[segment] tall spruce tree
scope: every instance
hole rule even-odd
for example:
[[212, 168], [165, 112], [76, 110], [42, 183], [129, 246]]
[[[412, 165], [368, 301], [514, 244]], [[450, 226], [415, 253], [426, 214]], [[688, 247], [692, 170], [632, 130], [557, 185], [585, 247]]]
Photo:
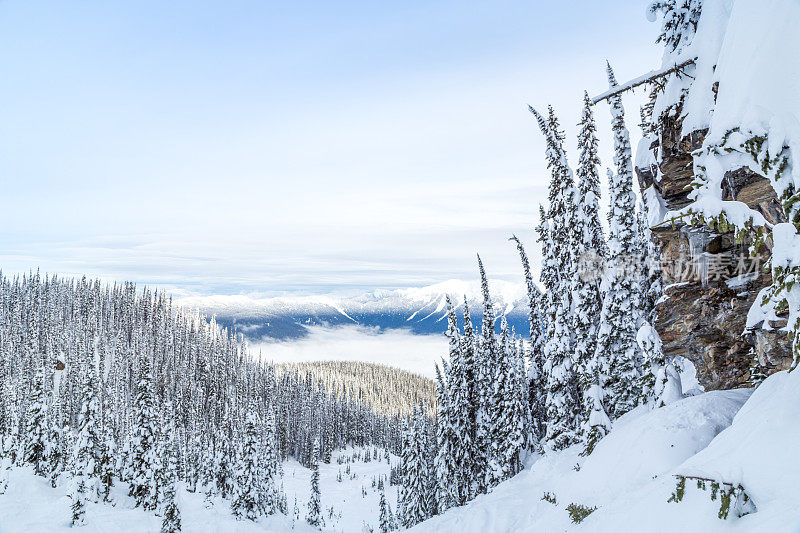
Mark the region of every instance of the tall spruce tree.
[[154, 396], [152, 385], [152, 374], [149, 356], [145, 354], [140, 358], [139, 379], [137, 386], [134, 409], [134, 425], [130, 453], [131, 476], [130, 481], [129, 496], [133, 497], [136, 506], [140, 506], [146, 510], [155, 510], [158, 506], [158, 489], [156, 480], [157, 472], [162, 468], [157, 448], [158, 434], [156, 426], [157, 418], [155, 413]]
[[391, 509], [386, 499], [384, 490], [380, 489], [379, 512], [379, 533], [388, 533], [395, 529]]
[[458, 433], [457, 402], [462, 396], [459, 390], [462, 385], [460, 354], [461, 349], [455, 311], [449, 297], [446, 295], [446, 303], [448, 322], [447, 336], [449, 341], [449, 366], [442, 360], [442, 371], [436, 365], [437, 391], [437, 438], [436, 471], [438, 512], [442, 513], [452, 506], [459, 504], [460, 483], [458, 477], [459, 466], [456, 461], [460, 454], [458, 450], [461, 444]]
[[[522, 263], [527, 292], [529, 309], [530, 363], [525, 388], [530, 394], [526, 400], [530, 421], [530, 441], [528, 445], [533, 449], [539, 447], [539, 441], [545, 437], [545, 400], [546, 396], [543, 392], [546, 385], [544, 366], [545, 362], [546, 322], [541, 309], [547, 304], [544, 296], [534, 283], [529, 261], [523, 245], [515, 235], [510, 239], [515, 242]], [[541, 208], [542, 223], [547, 223], [542, 208]], [[520, 359], [523, 363], [524, 371], [524, 353], [520, 351]], [[549, 239], [545, 234], [540, 240]], [[546, 233], [546, 228], [542, 227], [541, 232]]]
[[516, 374], [517, 367], [515, 342], [511, 335], [506, 318], [504, 316], [501, 320], [501, 332], [498, 350], [498, 358], [495, 363], [495, 375], [492, 392], [492, 445], [489, 469], [489, 485], [493, 486], [519, 472], [521, 465], [521, 455], [525, 445], [524, 428], [524, 413], [522, 407], [518, 402], [519, 392]]
[[[449, 436], [452, 440], [449, 446], [451, 450], [450, 458], [437, 458], [437, 465], [449, 465], [443, 469], [451, 474], [452, 489], [440, 491], [439, 501], [443, 501], [443, 494], [448, 491], [452, 499], [451, 505], [462, 505], [470, 499], [470, 488], [472, 477], [471, 459], [472, 447], [472, 437], [469, 417], [468, 384], [466, 380], [462, 350], [462, 340], [458, 332], [456, 313], [448, 296], [447, 305], [448, 327], [448, 338], [450, 342], [450, 358], [448, 382], [449, 430], [443, 434]], [[437, 470], [437, 479], [441, 481], [445, 477]], [[441, 426], [442, 420], [437, 422]]]
[[531, 396], [526, 368], [526, 348], [523, 340], [521, 337], [517, 339], [517, 347], [514, 354], [516, 388], [516, 392], [514, 400], [516, 403], [515, 409], [520, 409], [523, 423], [523, 428], [524, 446], [531, 450], [536, 450], [538, 443], [536, 436], [536, 430], [529, 401]]
[[32, 386], [30, 402], [26, 414], [23, 438], [24, 445], [23, 456], [25, 462], [32, 465], [35, 473], [39, 475], [46, 475], [46, 453], [49, 446], [46, 423], [47, 419], [47, 405], [45, 389], [45, 379], [44, 370], [41, 366], [36, 369]]
[[[636, 386], [639, 376], [639, 354], [636, 338], [638, 307], [638, 279], [636, 203], [632, 187], [633, 179], [633, 170], [630, 141], [624, 118], [624, 110], [619, 94], [609, 98], [611, 110], [614, 142], [616, 173], [609, 171], [610, 208], [609, 213], [609, 257], [603, 283], [604, 298], [597, 347], [598, 356], [609, 358], [609, 387], [612, 393], [606, 406], [606, 412], [615, 419], [638, 405], [639, 394]], [[609, 64], [608, 73], [610, 87], [616, 86], [616, 80]]]
[[311, 492], [308, 504], [308, 511], [306, 517], [306, 522], [312, 526], [321, 529], [324, 525], [320, 500], [321, 496], [319, 482], [319, 441], [316, 437], [313, 442], [311, 461], [311, 468], [312, 472], [311, 479]]
[[264, 450], [261, 460], [261, 466], [263, 470], [263, 492], [264, 514], [271, 515], [278, 511], [280, 506], [280, 501], [283, 495], [279, 489], [277, 482], [280, 477], [280, 465], [275, 432], [275, 419], [274, 408], [271, 404], [267, 406], [266, 420], [263, 428]]
[[253, 521], [265, 514], [265, 489], [262, 474], [261, 462], [262, 458], [259, 452], [258, 429], [260, 425], [253, 405], [248, 411], [244, 429], [244, 434], [238, 455], [239, 459], [235, 483], [234, 500], [231, 506], [234, 515], [238, 518], [245, 518]]
[[476, 416], [476, 444], [475, 448], [477, 468], [477, 475], [476, 480], [479, 492], [486, 492], [490, 478], [489, 465], [491, 454], [493, 437], [492, 432], [492, 394], [494, 374], [494, 365], [498, 357], [498, 348], [494, 328], [495, 316], [486, 273], [480, 255], [478, 261], [483, 301], [483, 309], [480, 335], [475, 353], [477, 374], [476, 378], [478, 406]]
[[551, 106], [547, 120], [532, 108], [533, 113], [546, 140], [546, 156], [552, 177], [549, 192], [550, 208], [547, 215], [549, 222], [548, 232], [550, 246], [545, 261], [552, 265], [548, 275], [555, 279], [548, 280], [552, 285], [550, 303], [548, 338], [545, 347], [547, 383], [546, 411], [547, 421], [545, 445], [552, 450], [560, 450], [577, 442], [581, 409], [578, 379], [573, 359], [572, 312], [572, 295], [574, 260], [573, 244], [575, 239], [573, 231], [577, 216], [574, 204], [575, 194], [572, 173], [568, 166], [563, 145], [563, 135]]
[[94, 366], [83, 360], [81, 365], [83, 374], [82, 401], [78, 430], [71, 461], [72, 466], [73, 484], [81, 485], [80, 496], [76, 493], [76, 497], [96, 502], [102, 495], [102, 449], [103, 445], [100, 409]]
[[462, 476], [465, 501], [473, 499], [478, 493], [478, 480], [482, 472], [478, 453], [477, 440], [478, 386], [477, 379], [479, 372], [477, 368], [476, 347], [477, 343], [467, 300], [465, 295], [463, 304], [464, 314], [464, 329], [461, 339], [461, 348], [460, 353], [463, 364], [463, 380], [464, 386], [459, 406], [466, 406], [461, 415], [460, 422], [465, 428], [459, 431], [461, 437], [461, 450], [463, 462], [461, 462]]
[[175, 440], [175, 431], [170, 431], [164, 451], [166, 455], [165, 462], [165, 470], [163, 491], [163, 501], [161, 502], [163, 519], [162, 518], [161, 533], [176, 533], [181, 531], [181, 513], [176, 501], [177, 463]]
[[405, 471], [403, 491], [404, 496], [403, 523], [404, 527], [409, 528], [425, 520], [432, 515], [429, 507], [430, 503], [429, 498], [431, 468], [428, 460], [427, 437], [428, 428], [425, 415], [421, 406], [417, 406], [414, 411], [412, 428], [410, 432], [409, 447], [405, 459], [404, 471]]
[[602, 260], [606, 253], [606, 245], [599, 219], [599, 183], [596, 127], [589, 97], [585, 92], [583, 110], [578, 138], [580, 157], [577, 173], [578, 181], [578, 216], [576, 228], [578, 265], [575, 272], [573, 297], [574, 301], [573, 329], [576, 339], [574, 359], [578, 369], [582, 402], [581, 436], [585, 446], [584, 453], [591, 453], [595, 445], [610, 429], [611, 424], [603, 404], [608, 394], [606, 387], [608, 366], [604, 353], [598, 353], [597, 342], [600, 319], [598, 311], [602, 306], [602, 297], [600, 287]]

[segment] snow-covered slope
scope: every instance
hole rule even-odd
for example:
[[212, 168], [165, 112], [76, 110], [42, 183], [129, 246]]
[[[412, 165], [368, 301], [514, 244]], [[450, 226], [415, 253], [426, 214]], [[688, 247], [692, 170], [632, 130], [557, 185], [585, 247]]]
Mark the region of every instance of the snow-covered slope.
[[[797, 444], [800, 440], [800, 429], [796, 423], [800, 407], [800, 372], [781, 372], [770, 376], [754, 393], [749, 389], [710, 392], [687, 398], [657, 410], [637, 409], [618, 420], [611, 432], [588, 458], [581, 458], [579, 446], [549, 456], [532, 458], [522, 473], [468, 504], [422, 523], [412, 530], [416, 532], [452, 531], [461, 533], [590, 531], [594, 533], [643, 532], [737, 532], [794, 533], [800, 531], [800, 509], [796, 503], [800, 464], [797, 460]], [[711, 499], [710, 483], [705, 491], [697, 488], [697, 480], [687, 479], [685, 495], [680, 503], [667, 502], [676, 488], [677, 474], [706, 478], [742, 486], [756, 507], [756, 511], [737, 518], [732, 511], [726, 520], [717, 517], [721, 498]], [[598, 508], [581, 523], [573, 525], [566, 508], [571, 503]], [[546, 492], [555, 497], [555, 504], [541, 499]]]
[[[77, 531], [70, 527], [71, 501], [65, 494], [64, 488], [53, 489], [47, 480], [34, 474], [30, 467], [11, 470], [7, 493], [0, 496], [0, 533], [49, 533]], [[248, 533], [280, 532], [293, 530], [299, 532], [317, 531], [303, 523], [295, 523], [286, 515], [273, 515], [257, 524], [250, 521], [237, 521], [231, 514], [229, 506], [215, 499], [214, 505], [207, 505], [201, 493], [189, 493], [181, 489], [175, 494], [181, 513], [182, 531], [197, 533], [231, 532]], [[152, 513], [133, 507], [127, 495], [127, 487], [116, 486], [112, 494], [116, 505], [88, 503], [85, 518], [87, 524], [78, 530], [88, 533], [158, 533], [161, 527], [161, 518]]]
[[[334, 453], [331, 464], [320, 464], [321, 503], [326, 523], [323, 531], [360, 533], [366, 525], [377, 530], [379, 492], [372, 484], [373, 479], [388, 479], [390, 466], [383, 458], [383, 450], [379, 451], [379, 460], [363, 462], [363, 449], [347, 449]], [[257, 523], [246, 520], [235, 520], [230, 511], [230, 503], [215, 497], [209, 505], [201, 492], [190, 493], [179, 487], [177, 499], [181, 514], [183, 532], [192, 533], [220, 533], [311, 532], [319, 531], [305, 524], [310, 487], [310, 470], [291, 460], [284, 463], [284, 488], [287, 496], [289, 516], [278, 514], [261, 520]], [[10, 470], [8, 491], [0, 496], [0, 533], [51, 533], [76, 531], [70, 527], [71, 501], [66, 495], [64, 487], [53, 489], [46, 479], [34, 475], [32, 469], [26, 467]], [[85, 526], [79, 530], [88, 533], [157, 533], [161, 526], [161, 518], [152, 513], [133, 507], [125, 486], [117, 485], [113, 491], [114, 505], [88, 503]], [[385, 483], [386, 498], [394, 510], [398, 488]], [[395, 465], [399, 459], [391, 455], [391, 463]], [[299, 518], [294, 516], [295, 503]], [[359, 457], [354, 460], [354, 452], [359, 452]]]
[[[324, 325], [357, 325], [387, 329], [405, 328], [417, 333], [442, 333], [446, 330], [445, 309], [445, 298], [448, 294], [456, 304], [461, 305], [466, 295], [473, 317], [480, 316], [482, 301], [479, 281], [451, 280], [426, 287], [376, 291], [347, 297], [319, 296], [295, 296], [264, 298], [253, 298], [246, 296], [225, 296], [189, 297], [178, 299], [178, 304], [199, 310], [209, 316], [216, 316], [217, 322], [224, 326], [234, 326], [250, 340], [298, 338], [307, 335], [307, 326]], [[516, 330], [524, 335], [528, 332], [527, 297], [524, 285], [491, 279], [490, 286], [496, 313], [505, 316]]]

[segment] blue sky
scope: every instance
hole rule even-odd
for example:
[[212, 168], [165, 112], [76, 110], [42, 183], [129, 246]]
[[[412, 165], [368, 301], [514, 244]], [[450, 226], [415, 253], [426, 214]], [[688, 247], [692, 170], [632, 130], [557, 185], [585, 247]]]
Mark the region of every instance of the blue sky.
[[[34, 269], [160, 285], [187, 294], [259, 294], [332, 292], [420, 285], [475, 276], [474, 252], [481, 252], [493, 278], [519, 279], [518, 258], [506, 238], [516, 232], [536, 255], [533, 229], [539, 202], [545, 201], [547, 180], [542, 139], [525, 105], [555, 105], [567, 130], [572, 154], [582, 92], [605, 90], [604, 61], [609, 57], [622, 80], [656, 67], [661, 52], [653, 42], [657, 28], [644, 19], [645, 1], [495, 2], [393, 2], [141, 1], [133, 2], [2, 0], [0, 4], [0, 264], [6, 273]], [[597, 107], [604, 164], [611, 164], [607, 107]], [[626, 96], [631, 132], [636, 137], [639, 95]]]

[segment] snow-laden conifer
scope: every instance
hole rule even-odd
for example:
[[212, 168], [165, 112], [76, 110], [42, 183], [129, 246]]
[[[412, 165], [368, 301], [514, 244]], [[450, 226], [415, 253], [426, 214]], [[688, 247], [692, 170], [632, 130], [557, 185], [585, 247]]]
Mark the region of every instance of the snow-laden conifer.
[[448, 328], [446, 333], [449, 343], [449, 366], [443, 359], [441, 369], [436, 365], [437, 397], [437, 446], [435, 462], [436, 473], [438, 513], [442, 513], [451, 507], [459, 504], [459, 484], [458, 473], [459, 467], [457, 461], [461, 444], [458, 433], [458, 423], [457, 402], [462, 396], [459, 390], [461, 386], [460, 337], [458, 332], [455, 311], [448, 295], [446, 301]]
[[156, 481], [156, 474], [162, 467], [157, 447], [158, 435], [156, 424], [157, 420], [154, 403], [154, 395], [152, 387], [152, 373], [149, 357], [146, 355], [141, 358], [134, 408], [134, 425], [130, 451], [130, 481], [129, 496], [133, 497], [136, 505], [142, 507], [146, 510], [155, 510], [158, 505], [158, 489]]
[[498, 357], [494, 363], [495, 373], [493, 384], [491, 405], [492, 409], [492, 441], [487, 484], [493, 486], [517, 473], [521, 468], [521, 456], [525, 443], [524, 410], [519, 400], [519, 392], [517, 376], [516, 345], [512, 337], [505, 316], [501, 320], [501, 332], [497, 353]]
[[324, 523], [320, 499], [319, 472], [319, 441], [316, 437], [313, 442], [311, 461], [311, 468], [312, 472], [311, 477], [310, 496], [308, 504], [308, 509], [306, 517], [306, 522], [310, 525], [319, 529], [323, 527]]
[[[527, 291], [529, 311], [530, 359], [530, 366], [524, 389], [530, 393], [526, 401], [529, 416], [530, 440], [527, 444], [532, 448], [538, 447], [540, 440], [544, 438], [545, 432], [545, 397], [544, 391], [546, 384], [544, 367], [545, 363], [546, 322], [543, 310], [546, 305], [545, 297], [535, 284], [533, 278], [528, 257], [522, 244], [516, 236], [512, 236], [521, 258]], [[546, 228], [542, 226], [540, 238], [543, 243], [543, 247], [550, 245], [543, 241], [550, 238], [546, 234]], [[546, 224], [546, 219], [540, 206], [542, 224]], [[524, 367], [524, 354], [521, 350], [520, 357]]]
[[476, 480], [479, 492], [485, 492], [487, 488], [487, 481], [489, 477], [489, 463], [492, 447], [492, 395], [494, 375], [495, 370], [494, 365], [498, 357], [498, 348], [494, 328], [495, 316], [486, 273], [480, 255], [478, 261], [483, 301], [483, 309], [480, 334], [475, 353], [476, 365], [476, 377], [477, 397], [475, 459], [477, 466], [477, 473]]
[[[611, 110], [614, 142], [616, 173], [609, 171], [609, 190], [610, 200], [609, 219], [608, 260], [602, 288], [604, 296], [596, 354], [598, 358], [608, 358], [610, 379], [607, 385], [612, 392], [605, 409], [611, 418], [619, 417], [637, 405], [639, 397], [636, 386], [640, 370], [639, 353], [636, 338], [638, 307], [638, 276], [636, 202], [632, 187], [633, 171], [630, 140], [624, 119], [624, 110], [619, 94], [609, 98]], [[610, 86], [614, 87], [617, 82], [609, 65], [608, 72]]]
[[586, 92], [578, 139], [580, 156], [577, 172], [577, 199], [576, 249], [577, 263], [573, 281], [573, 298], [574, 302], [573, 329], [575, 337], [575, 354], [574, 359], [579, 377], [581, 402], [581, 437], [584, 443], [584, 453], [591, 453], [597, 441], [610, 431], [611, 425], [603, 404], [608, 394], [606, 387], [608, 365], [606, 355], [597, 351], [597, 341], [600, 324], [600, 310], [602, 306], [602, 295], [600, 289], [603, 259], [606, 254], [606, 245], [599, 219], [599, 184], [596, 128], [590, 100]]
[[38, 367], [33, 381], [30, 401], [27, 409], [23, 436], [24, 448], [22, 455], [25, 462], [32, 465], [35, 473], [44, 476], [46, 468], [46, 452], [48, 448], [48, 433], [46, 425], [47, 415], [47, 405], [44, 381], [45, 377], [43, 367]]
[[547, 338], [545, 350], [547, 382], [546, 411], [547, 423], [545, 441], [547, 447], [554, 450], [560, 450], [577, 442], [581, 409], [578, 386], [578, 378], [573, 358], [574, 339], [572, 333], [572, 296], [574, 265], [574, 227], [576, 223], [575, 194], [572, 172], [568, 165], [563, 145], [563, 135], [551, 106], [547, 120], [531, 107], [546, 141], [546, 156], [552, 177], [549, 192], [550, 207], [547, 213], [549, 243], [546, 261], [551, 269], [547, 274], [552, 288], [548, 288], [550, 305]]
[[380, 490], [379, 511], [379, 518], [378, 531], [381, 533], [388, 533], [396, 529], [390, 506], [389, 505], [386, 499], [384, 490]]
[[238, 455], [239, 461], [236, 473], [234, 499], [231, 507], [234, 515], [238, 518], [245, 518], [253, 521], [265, 514], [265, 489], [261, 462], [262, 458], [259, 452], [258, 430], [260, 425], [252, 405], [248, 412], [240, 447]]
[[459, 420], [466, 429], [459, 432], [462, 438], [462, 457], [461, 470], [465, 486], [463, 496], [469, 501], [477, 495], [479, 485], [477, 480], [483, 471], [478, 461], [477, 438], [478, 388], [477, 377], [479, 373], [477, 366], [476, 349], [477, 343], [467, 300], [465, 295], [463, 304], [464, 318], [464, 330], [461, 336], [460, 353], [463, 366], [463, 377], [464, 387], [459, 405], [465, 405], [466, 409]]
[[163, 449], [166, 456], [164, 460], [165, 468], [162, 491], [162, 500], [161, 504], [163, 519], [162, 517], [161, 533], [176, 533], [181, 531], [181, 516], [179, 507], [176, 498], [177, 470], [177, 459], [175, 451], [175, 432], [170, 430], [166, 444]]

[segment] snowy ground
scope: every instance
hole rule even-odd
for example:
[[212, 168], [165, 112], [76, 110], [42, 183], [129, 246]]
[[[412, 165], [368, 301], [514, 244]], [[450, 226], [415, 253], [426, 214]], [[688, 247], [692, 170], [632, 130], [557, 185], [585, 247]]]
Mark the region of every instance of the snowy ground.
[[[390, 468], [383, 456], [383, 450], [379, 450], [379, 458], [366, 463], [360, 460], [351, 463], [338, 464], [337, 457], [352, 457], [353, 448], [334, 453], [330, 464], [320, 464], [320, 475], [321, 504], [324, 512], [325, 526], [324, 531], [348, 533], [360, 533], [365, 530], [364, 523], [378, 532], [379, 491], [371, 485], [374, 478], [376, 483], [383, 475], [386, 498], [394, 513], [397, 499], [397, 487], [388, 485]], [[309, 496], [311, 471], [305, 468], [295, 461], [290, 461], [284, 464], [284, 482], [291, 516], [296, 495], [301, 521], [305, 515], [307, 501]], [[392, 465], [396, 465], [399, 459], [393, 455], [390, 459]], [[342, 482], [338, 481], [340, 471]], [[362, 492], [362, 488], [367, 492], [365, 496]], [[332, 507], [334, 512], [332, 517], [330, 512]], [[346, 473], [350, 465], [350, 474]]]
[[[800, 410], [800, 372], [781, 372], [770, 377], [753, 393], [748, 389], [709, 392], [684, 399], [658, 410], [636, 410], [617, 421], [612, 432], [602, 440], [589, 458], [580, 457], [578, 446], [547, 457], [532, 458], [522, 473], [462, 508], [453, 509], [412, 529], [416, 532], [457, 532], [462, 533], [583, 531], [595, 533], [642, 532], [734, 532], [795, 533], [800, 531], [800, 510], [795, 503], [800, 469], [796, 454], [800, 431], [795, 421]], [[698, 489], [695, 481], [687, 481], [685, 496], [680, 503], [667, 503], [676, 486], [675, 474], [698, 476], [742, 485], [757, 507], [756, 512], [737, 518], [732, 512], [726, 520], [719, 519], [720, 497], [712, 502], [710, 492]], [[580, 524], [573, 524], [566, 509], [570, 502], [598, 508]], [[542, 500], [545, 492], [555, 497], [555, 504]]]
[[[585, 531], [594, 533], [643, 532], [740, 532], [787, 533], [800, 531], [800, 511], [795, 500], [800, 464], [796, 457], [800, 426], [794, 423], [800, 410], [800, 371], [772, 375], [754, 392], [749, 389], [697, 393], [658, 410], [638, 409], [622, 417], [589, 458], [580, 457], [578, 446], [549, 456], [531, 458], [522, 473], [462, 508], [457, 508], [417, 526], [412, 531], [472, 533]], [[371, 482], [389, 474], [390, 466], [381, 458], [366, 463], [361, 460], [339, 464], [337, 458], [352, 457], [354, 450], [335, 452], [330, 465], [321, 465], [321, 492], [327, 532], [359, 533], [376, 528], [379, 493]], [[225, 502], [218, 501], [208, 509], [201, 494], [178, 493], [185, 532], [312, 531], [303, 523], [310, 484], [310, 471], [292, 460], [284, 464], [284, 486], [288, 498], [289, 516], [274, 516], [258, 524], [234, 521]], [[0, 533], [67, 531], [69, 522], [69, 502], [62, 489], [53, 489], [27, 469], [13, 470], [8, 493], [0, 497]], [[144, 532], [158, 531], [161, 522], [154, 515], [132, 508], [121, 488], [116, 491], [117, 506], [90, 505], [85, 531]], [[711, 501], [710, 492], [698, 489], [695, 482], [687, 482], [685, 496], [680, 503], [667, 502], [676, 487], [675, 474], [698, 476], [742, 485], [755, 504], [756, 511], [741, 517], [717, 518], [721, 498]], [[598, 508], [580, 524], [572, 523], [566, 508], [571, 503]], [[395, 508], [397, 490], [386, 485], [387, 501]], [[293, 522], [296, 496], [299, 520]], [[547, 492], [556, 503], [542, 499]]]
[[[293, 460], [284, 464], [284, 481], [290, 516], [276, 515], [256, 523], [236, 520], [230, 514], [229, 503], [216, 499], [213, 506], [207, 505], [202, 494], [178, 490], [178, 500], [181, 511], [183, 531], [192, 533], [302, 532], [316, 531], [304, 523], [310, 489], [310, 471]], [[357, 461], [350, 464], [350, 475], [346, 474], [347, 464], [337, 465], [337, 456], [352, 456], [353, 449], [333, 453], [332, 464], [320, 466], [321, 499], [326, 523], [324, 531], [361, 533], [364, 523], [374, 527], [377, 523], [379, 493], [372, 485], [372, 477], [388, 476], [390, 468], [384, 459], [369, 462]], [[7, 493], [0, 496], [0, 533], [41, 533], [74, 531], [70, 526], [70, 503], [63, 488], [53, 489], [45, 479], [35, 476], [29, 468], [12, 470]], [[160, 531], [161, 518], [133, 507], [123, 487], [117, 486], [114, 492], [115, 505], [88, 504], [84, 532], [147, 533]], [[390, 487], [386, 483], [386, 496], [393, 508], [396, 501], [396, 487]], [[300, 519], [292, 520], [296, 496]], [[340, 468], [342, 472], [342, 482], [337, 480]], [[367, 491], [366, 496], [362, 496], [362, 487]], [[397, 457], [391, 457], [393, 465]]]

